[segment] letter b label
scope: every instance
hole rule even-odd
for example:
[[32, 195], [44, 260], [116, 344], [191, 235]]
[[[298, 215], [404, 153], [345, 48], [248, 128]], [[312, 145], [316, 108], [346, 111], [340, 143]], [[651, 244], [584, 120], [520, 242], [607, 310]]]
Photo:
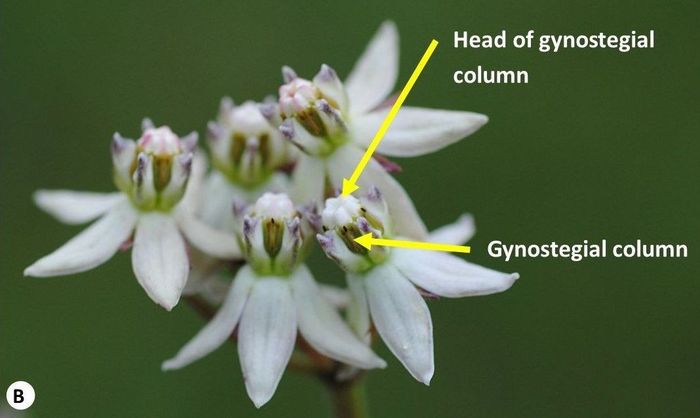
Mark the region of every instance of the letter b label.
[[7, 390], [6, 397], [8, 404], [13, 408], [17, 410], [25, 410], [32, 406], [35, 400], [35, 392], [32, 386], [28, 382], [22, 381], [18, 381], [11, 384]]
[[14, 389], [14, 402], [17, 403], [23, 403], [24, 401], [24, 395], [23, 397], [24, 391], [21, 389]]

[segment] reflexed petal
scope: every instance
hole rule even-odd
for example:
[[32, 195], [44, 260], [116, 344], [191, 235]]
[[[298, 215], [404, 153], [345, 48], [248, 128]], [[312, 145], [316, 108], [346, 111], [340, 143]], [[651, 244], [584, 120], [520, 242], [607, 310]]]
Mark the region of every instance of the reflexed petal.
[[235, 221], [232, 210], [234, 198], [239, 192], [222, 174], [217, 171], [213, 171], [206, 179], [202, 188], [202, 200], [198, 203], [197, 216], [209, 225], [218, 229], [233, 231], [233, 226]]
[[410, 280], [416, 285], [436, 295], [447, 297], [457, 297], [486, 295], [506, 291], [520, 276], [516, 273], [502, 273], [473, 264], [453, 255], [438, 252], [406, 249], [395, 249], [392, 254], [392, 263]]
[[386, 263], [368, 272], [365, 283], [372, 318], [377, 329], [386, 344], [392, 352], [415, 378], [425, 384], [429, 384], [434, 372], [432, 324], [429, 310], [425, 302], [416, 289], [393, 265]]
[[463, 214], [454, 223], [443, 226], [430, 232], [428, 239], [431, 242], [459, 245], [464, 244], [472, 238], [476, 231], [473, 217], [469, 214]]
[[107, 214], [80, 233], [54, 252], [38, 260], [24, 271], [25, 276], [43, 277], [65, 275], [89, 270], [105, 262], [113, 256], [121, 246], [131, 235], [138, 216], [128, 200], [124, 199], [111, 208]]
[[293, 174], [293, 185], [291, 197], [296, 204], [304, 204], [312, 202], [321, 203], [324, 195], [325, 171], [325, 165], [323, 160], [305, 155], [301, 155]]
[[219, 230], [213, 228], [197, 218], [185, 208], [179, 208], [176, 212], [176, 217], [178, 225], [189, 242], [200, 250], [212, 256], [225, 259], [241, 258], [241, 251], [233, 233]]
[[382, 24], [353, 68], [346, 80], [345, 86], [349, 99], [352, 114], [357, 115], [367, 112], [381, 103], [393, 90], [398, 73], [399, 50], [398, 39], [398, 32], [394, 23], [388, 20]]
[[348, 288], [351, 294], [351, 299], [347, 311], [347, 320], [351, 327], [362, 340], [369, 344], [371, 341], [371, 325], [369, 307], [363, 281], [365, 277], [348, 272], [347, 277]]
[[185, 287], [183, 288], [182, 295], [186, 296], [199, 295], [212, 305], [218, 306], [222, 304], [227, 294], [230, 287], [230, 275], [228, 278], [226, 272], [221, 270], [227, 261], [214, 258], [200, 251], [193, 247], [189, 247], [188, 251], [190, 270]]
[[179, 369], [192, 363], [209, 354], [223, 344], [231, 335], [243, 311], [247, 299], [255, 280], [255, 275], [247, 264], [239, 271], [229, 289], [228, 294], [220, 309], [208, 324], [171, 359], [164, 362], [162, 366], [163, 370]]
[[[358, 182], [362, 190], [367, 190], [371, 186], [376, 186], [380, 191], [387, 202], [395, 233], [412, 239], [427, 240], [428, 232], [413, 203], [403, 187], [390, 175], [384, 170], [378, 162], [372, 159], [367, 165]], [[330, 176], [334, 187], [341, 187], [343, 177], [349, 177], [362, 156], [363, 152], [350, 144], [340, 148], [330, 157], [328, 165], [330, 170]]]
[[[401, 108], [377, 149], [377, 153], [397, 157], [410, 157], [422, 155], [437, 151], [470, 135], [476, 131], [488, 121], [488, 117], [478, 113], [410, 107], [406, 106]], [[388, 109], [383, 109], [355, 119], [352, 125], [352, 140], [365, 147], [369, 145], [374, 135], [386, 116]]]
[[308, 343], [321, 354], [348, 364], [363, 368], [385, 367], [386, 363], [380, 358], [366, 345], [355, 336], [328, 301], [323, 298], [317, 285], [307, 268], [303, 264], [296, 269], [291, 281], [292, 291], [296, 304], [299, 330]]
[[290, 189], [290, 181], [285, 173], [273, 173], [268, 181], [255, 188], [247, 188], [237, 187], [231, 183], [219, 171], [214, 171], [207, 176], [201, 191], [201, 201], [196, 212], [198, 218], [214, 228], [226, 231], [235, 231], [235, 219], [233, 215], [233, 203], [236, 198], [249, 202], [254, 202], [265, 192], [283, 193]]
[[91, 221], [104, 214], [118, 202], [124, 198], [123, 193], [105, 193], [83, 192], [64, 190], [38, 190], [33, 195], [35, 204], [40, 208], [62, 222], [68, 224], [79, 224]]
[[322, 284], [318, 284], [321, 293], [323, 297], [327, 300], [337, 309], [346, 309], [350, 302], [351, 296], [348, 290], [338, 287], [332, 285]]
[[137, 279], [151, 299], [168, 310], [172, 309], [178, 302], [189, 272], [189, 263], [184, 240], [180, 234], [174, 219], [170, 215], [154, 212], [142, 213], [136, 229], [132, 251], [132, 266]]
[[290, 358], [296, 341], [296, 309], [288, 282], [281, 278], [258, 278], [254, 286], [245, 308], [240, 322], [238, 334], [238, 352], [248, 394], [257, 408], [267, 403], [274, 393]]

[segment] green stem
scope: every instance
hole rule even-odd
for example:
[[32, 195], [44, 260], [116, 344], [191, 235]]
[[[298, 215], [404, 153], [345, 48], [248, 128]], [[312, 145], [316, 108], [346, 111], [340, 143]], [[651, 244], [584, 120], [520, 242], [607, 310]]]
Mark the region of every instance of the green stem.
[[323, 379], [329, 391], [331, 398], [335, 418], [368, 418], [369, 416], [367, 408], [365, 387], [361, 378], [358, 378], [347, 381], [339, 382], [334, 379]]

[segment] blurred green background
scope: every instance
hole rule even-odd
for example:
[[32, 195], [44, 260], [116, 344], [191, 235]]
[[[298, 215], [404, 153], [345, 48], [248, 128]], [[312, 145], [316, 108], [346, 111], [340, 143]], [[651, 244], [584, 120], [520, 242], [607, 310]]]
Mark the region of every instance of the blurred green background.
[[[433, 36], [443, 42], [408, 99], [408, 104], [478, 111], [489, 115], [492, 121], [476, 135], [440, 153], [401, 161], [405, 171], [399, 175], [431, 228], [451, 221], [465, 210], [475, 214], [479, 230], [469, 259], [501, 270], [520, 272], [522, 278], [509, 292], [491, 297], [430, 301], [435, 327], [436, 375], [430, 388], [415, 382], [382, 345], [378, 349], [391, 367], [369, 375], [370, 405], [376, 417], [677, 417], [700, 416], [699, 306], [700, 288], [696, 251], [700, 226], [698, 190], [700, 37], [697, 27], [700, 6], [697, 1], [533, 2], [471, 0], [446, 2], [304, 2], [230, 1], [184, 2], [4, 1], [0, 3], [0, 231], [0, 391], [17, 379], [32, 382], [38, 394], [31, 417], [279, 417], [328, 416], [328, 403], [321, 385], [312, 379], [287, 372], [272, 402], [257, 412], [247, 397], [232, 345], [181, 371], [163, 374], [158, 367], [203, 325], [185, 303], [169, 314], [151, 302], [134, 279], [128, 255], [122, 254], [100, 268], [68, 278], [23, 279], [22, 269], [81, 230], [60, 224], [33, 207], [30, 193], [38, 188], [112, 191], [108, 143], [114, 130], [135, 137], [142, 117], [149, 116], [181, 133], [202, 129], [215, 114], [220, 97], [227, 94], [242, 102], [276, 92], [283, 63], [310, 77], [324, 61], [345, 75], [382, 20], [395, 19], [401, 32], [401, 85]], [[539, 33], [588, 33], [656, 30], [657, 48], [624, 54], [608, 50], [570, 50], [551, 55], [525, 50], [456, 50], [451, 47], [453, 29], [492, 34], [503, 29], [512, 34], [534, 29]], [[488, 257], [485, 246], [494, 239], [519, 243], [569, 242], [605, 239], [612, 241], [682, 242], [690, 247], [688, 260], [519, 260], [508, 263]], [[529, 70], [529, 85], [454, 85], [452, 71], [477, 67]], [[318, 278], [337, 282], [342, 274], [318, 256]]]

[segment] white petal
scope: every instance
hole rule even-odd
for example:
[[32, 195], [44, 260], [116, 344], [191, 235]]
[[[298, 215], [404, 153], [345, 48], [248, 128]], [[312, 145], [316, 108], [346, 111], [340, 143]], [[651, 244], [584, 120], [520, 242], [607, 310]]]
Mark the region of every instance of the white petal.
[[456, 256], [444, 253], [429, 251], [402, 249], [395, 249], [392, 254], [392, 261], [403, 274], [416, 285], [436, 295], [447, 297], [457, 297], [486, 295], [506, 291], [520, 276], [516, 273], [509, 274], [499, 272], [470, 263]]
[[327, 300], [323, 298], [317, 285], [306, 266], [300, 265], [296, 270], [291, 280], [292, 291], [296, 303], [299, 331], [310, 345], [320, 353], [326, 356], [354, 366], [367, 369], [381, 367], [385, 367], [386, 363], [380, 358], [365, 344], [358, 339]]
[[454, 223], [443, 226], [430, 232], [428, 239], [431, 242], [459, 245], [464, 244], [472, 238], [476, 231], [473, 217], [469, 214], [463, 214]]
[[365, 276], [349, 273], [348, 272], [347, 277], [348, 288], [351, 294], [351, 299], [347, 311], [347, 319], [350, 326], [362, 340], [369, 344], [371, 341], [371, 325], [369, 307], [363, 281]]
[[246, 265], [239, 271], [230, 287], [226, 298], [221, 307], [211, 321], [171, 359], [164, 362], [162, 366], [163, 370], [179, 369], [192, 363], [209, 354], [223, 344], [231, 335], [243, 311], [247, 298], [254, 283], [255, 277], [250, 267]]
[[199, 218], [209, 225], [218, 229], [233, 231], [235, 220], [233, 216], [233, 204], [234, 198], [242, 192], [231, 184], [222, 174], [217, 171], [213, 171], [205, 180], [201, 191], [201, 199], [195, 212]]
[[[428, 232], [413, 203], [403, 187], [375, 160], [371, 158], [357, 184], [361, 187], [359, 193], [367, 191], [371, 185], [378, 187], [387, 202], [391, 218], [393, 222], [393, 229], [396, 234], [419, 240], [427, 240]], [[330, 158], [328, 165], [332, 182], [334, 187], [341, 187], [343, 177], [349, 177], [362, 156], [363, 151], [350, 144], [336, 150]]]
[[141, 215], [136, 229], [132, 251], [132, 266], [137, 279], [151, 299], [168, 310], [172, 309], [178, 302], [189, 272], [189, 263], [184, 240], [181, 235], [172, 216], [163, 213], [151, 212]]
[[295, 203], [300, 204], [315, 202], [319, 204], [322, 202], [324, 194], [325, 176], [325, 165], [323, 160], [303, 154], [299, 158], [293, 174], [293, 184], [291, 197]]
[[398, 40], [399, 42], [398, 32], [394, 23], [389, 20], [382, 24], [353, 68], [346, 80], [345, 84], [350, 103], [351, 113], [357, 115], [364, 113], [376, 107], [391, 93], [394, 87], [398, 73], [399, 49]]
[[202, 221], [198, 219], [183, 206], [176, 211], [176, 217], [178, 225], [189, 242], [200, 250], [212, 256], [225, 259], [241, 258], [241, 252], [237, 240], [232, 232], [218, 230], [211, 227]]
[[107, 214], [52, 253], [38, 260], [24, 271], [24, 276], [44, 277], [64, 275], [85, 271], [96, 267], [111, 258], [131, 235], [138, 216], [128, 200], [124, 199], [111, 208]]
[[323, 297], [327, 300], [337, 309], [346, 309], [351, 301], [351, 296], [348, 290], [338, 287], [331, 285], [323, 284], [319, 284], [319, 288]]
[[416, 379], [427, 385], [429, 384], [434, 372], [432, 324], [429, 310], [425, 302], [414, 286], [391, 264], [386, 263], [369, 271], [365, 279], [365, 284], [372, 317], [377, 330], [390, 350]]
[[248, 395], [258, 408], [267, 403], [274, 393], [290, 358], [296, 341], [296, 319], [295, 306], [288, 282], [282, 279], [266, 277], [257, 279], [245, 308], [240, 322], [238, 334], [238, 352]]
[[64, 190], [38, 190], [33, 195], [36, 205], [43, 210], [64, 223], [69, 224], [79, 224], [91, 221], [104, 214], [112, 207], [123, 198], [123, 193], [105, 193], [83, 192]]
[[[470, 135], [476, 131], [488, 121], [488, 117], [477, 113], [412, 107], [404, 106], [398, 113], [377, 149], [377, 153], [397, 157], [410, 157], [423, 155], [437, 151]], [[382, 109], [355, 119], [352, 124], [352, 139], [366, 148], [369, 144], [386, 116], [388, 109]]]

